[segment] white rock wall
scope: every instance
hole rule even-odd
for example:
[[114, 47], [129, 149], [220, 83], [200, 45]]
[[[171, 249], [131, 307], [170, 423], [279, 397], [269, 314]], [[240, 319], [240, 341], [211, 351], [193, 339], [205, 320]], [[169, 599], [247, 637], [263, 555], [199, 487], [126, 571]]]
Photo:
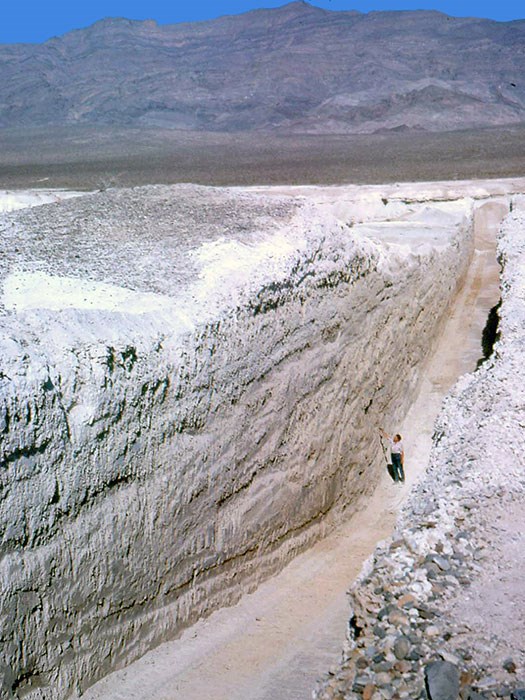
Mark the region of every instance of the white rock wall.
[[86, 687], [220, 605], [230, 604], [352, 510], [374, 486], [380, 470], [372, 435], [379, 423], [396, 424], [410, 403], [421, 368], [471, 253], [470, 219], [460, 217], [447, 222], [447, 234], [415, 251], [407, 244], [384, 246], [304, 205], [285, 231], [275, 231], [250, 243], [217, 241], [202, 244], [190, 255], [201, 272], [171, 310], [160, 296], [158, 310], [128, 314], [98, 302], [91, 309], [24, 306], [24, 296], [8, 298], [1, 331], [0, 428], [1, 636], [5, 695], [28, 698], [63, 698]]

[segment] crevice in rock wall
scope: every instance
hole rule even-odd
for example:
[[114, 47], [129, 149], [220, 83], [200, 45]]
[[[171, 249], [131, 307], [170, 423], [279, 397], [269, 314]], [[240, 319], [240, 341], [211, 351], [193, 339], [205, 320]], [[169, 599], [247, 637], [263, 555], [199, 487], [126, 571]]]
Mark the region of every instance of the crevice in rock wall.
[[478, 369], [486, 360], [490, 358], [493, 352], [495, 343], [500, 339], [499, 325], [500, 319], [499, 311], [502, 303], [500, 298], [498, 303], [490, 309], [486, 324], [482, 333], [481, 343], [483, 355], [478, 361], [477, 365]]

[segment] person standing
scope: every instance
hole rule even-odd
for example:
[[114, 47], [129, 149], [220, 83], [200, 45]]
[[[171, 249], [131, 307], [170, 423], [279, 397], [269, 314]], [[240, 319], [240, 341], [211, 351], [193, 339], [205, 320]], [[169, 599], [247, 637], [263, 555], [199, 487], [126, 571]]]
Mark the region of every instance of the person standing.
[[404, 466], [404, 447], [401, 434], [395, 434], [392, 436], [389, 435], [380, 427], [380, 434], [389, 441], [390, 445], [391, 455], [393, 470], [394, 481], [403, 482], [405, 481]]

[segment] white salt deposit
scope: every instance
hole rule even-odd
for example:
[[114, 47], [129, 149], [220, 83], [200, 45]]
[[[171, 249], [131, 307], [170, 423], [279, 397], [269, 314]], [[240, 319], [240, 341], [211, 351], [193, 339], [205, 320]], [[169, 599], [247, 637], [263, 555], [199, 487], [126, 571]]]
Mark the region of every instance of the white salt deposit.
[[82, 192], [58, 189], [39, 189], [37, 190], [0, 190], [0, 212], [8, 212], [49, 203], [57, 203], [72, 198], [85, 195], [86, 193]]
[[45, 272], [18, 272], [12, 273], [4, 280], [2, 302], [6, 309], [20, 311], [31, 309], [45, 309], [56, 311], [67, 309], [84, 309], [139, 314], [168, 309], [173, 306], [173, 299], [158, 294], [137, 292], [111, 284], [84, 279], [50, 275]]

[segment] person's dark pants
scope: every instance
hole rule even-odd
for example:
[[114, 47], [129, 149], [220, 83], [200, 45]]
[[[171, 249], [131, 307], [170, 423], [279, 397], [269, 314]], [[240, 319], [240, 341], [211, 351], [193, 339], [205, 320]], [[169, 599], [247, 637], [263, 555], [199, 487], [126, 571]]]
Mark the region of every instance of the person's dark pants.
[[394, 480], [397, 481], [404, 482], [405, 478], [403, 466], [401, 462], [401, 455], [396, 453], [392, 453], [391, 457], [393, 466]]

